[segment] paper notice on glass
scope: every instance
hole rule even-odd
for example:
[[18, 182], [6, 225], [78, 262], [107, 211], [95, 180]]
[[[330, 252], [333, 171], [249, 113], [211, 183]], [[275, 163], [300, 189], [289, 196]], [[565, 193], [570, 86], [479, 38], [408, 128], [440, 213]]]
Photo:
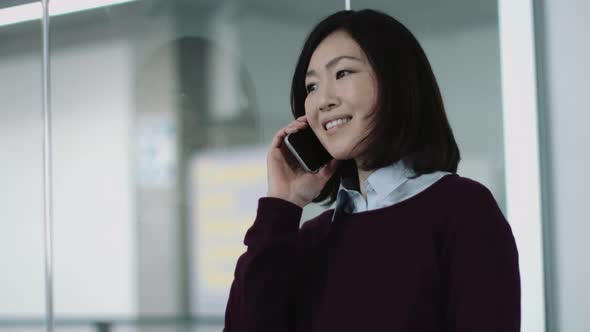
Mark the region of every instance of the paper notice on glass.
[[191, 236], [191, 267], [192, 297], [191, 310], [194, 315], [224, 315], [237, 259], [247, 249], [243, 242], [245, 233], [254, 221], [259, 198], [266, 194], [267, 186], [266, 163], [267, 146], [259, 147], [234, 148], [230, 150], [201, 152], [191, 160], [191, 184], [190, 203], [192, 231]]

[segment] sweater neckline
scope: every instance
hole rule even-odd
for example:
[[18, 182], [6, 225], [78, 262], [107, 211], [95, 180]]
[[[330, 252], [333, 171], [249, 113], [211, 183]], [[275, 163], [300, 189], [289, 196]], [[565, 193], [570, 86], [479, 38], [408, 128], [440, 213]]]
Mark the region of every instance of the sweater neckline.
[[432, 184], [427, 188], [413, 196], [401, 201], [388, 206], [371, 210], [353, 213], [345, 214], [340, 216], [340, 220], [336, 220], [336, 223], [355, 218], [362, 217], [373, 214], [386, 212], [400, 208], [415, 201], [423, 196], [427, 195], [431, 192], [436, 190], [442, 183], [446, 182], [446, 180], [452, 177], [458, 177], [458, 174], [452, 173], [442, 177]]

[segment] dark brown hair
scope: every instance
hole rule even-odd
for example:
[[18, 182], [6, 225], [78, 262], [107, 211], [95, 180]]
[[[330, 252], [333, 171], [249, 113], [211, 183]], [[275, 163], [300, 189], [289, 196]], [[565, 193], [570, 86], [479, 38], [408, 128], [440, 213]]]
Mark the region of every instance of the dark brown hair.
[[[304, 102], [307, 94], [305, 87], [305, 76], [311, 56], [316, 48], [328, 35], [337, 30], [345, 31], [355, 40], [366, 55], [376, 75], [378, 86], [377, 108], [372, 123], [372, 131], [366, 134], [367, 148], [362, 169], [371, 170], [386, 166], [402, 159], [418, 176], [436, 171], [445, 171], [455, 173], [460, 159], [460, 152], [448, 121], [438, 85], [426, 55], [416, 38], [403, 24], [386, 14], [375, 10], [366, 9], [358, 11], [340, 11], [327, 17], [317, 24], [307, 38], [296, 65], [291, 88], [291, 108], [295, 118], [305, 114]], [[313, 202], [323, 202], [326, 207], [335, 201], [342, 176], [356, 176], [356, 166], [353, 159], [342, 162], [337, 170]]]

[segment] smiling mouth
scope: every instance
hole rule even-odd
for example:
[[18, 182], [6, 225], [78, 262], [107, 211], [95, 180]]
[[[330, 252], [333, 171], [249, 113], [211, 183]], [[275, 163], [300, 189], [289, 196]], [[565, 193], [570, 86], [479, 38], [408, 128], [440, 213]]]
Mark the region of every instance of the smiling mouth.
[[340, 128], [348, 123], [353, 118], [351, 117], [346, 117], [344, 118], [328, 122], [324, 127], [325, 130], [328, 131], [332, 131], [337, 129]]

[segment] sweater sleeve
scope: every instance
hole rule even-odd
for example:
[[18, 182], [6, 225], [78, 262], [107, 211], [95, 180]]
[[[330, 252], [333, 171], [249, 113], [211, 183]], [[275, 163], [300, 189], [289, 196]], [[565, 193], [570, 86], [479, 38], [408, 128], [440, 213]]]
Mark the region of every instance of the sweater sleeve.
[[285, 200], [269, 197], [259, 198], [256, 220], [246, 233], [244, 240], [247, 250], [238, 258], [226, 308], [224, 332], [262, 332], [266, 331], [281, 332], [288, 332], [293, 331], [294, 321], [292, 304], [297, 254], [297, 242], [302, 208]]
[[521, 308], [521, 296], [519, 262], [516, 244], [510, 227], [489, 190], [479, 183], [473, 192], [470, 192], [450, 226], [443, 263], [447, 293], [446, 319], [448, 331], [459, 332], [477, 331], [482, 332], [520, 332]]

